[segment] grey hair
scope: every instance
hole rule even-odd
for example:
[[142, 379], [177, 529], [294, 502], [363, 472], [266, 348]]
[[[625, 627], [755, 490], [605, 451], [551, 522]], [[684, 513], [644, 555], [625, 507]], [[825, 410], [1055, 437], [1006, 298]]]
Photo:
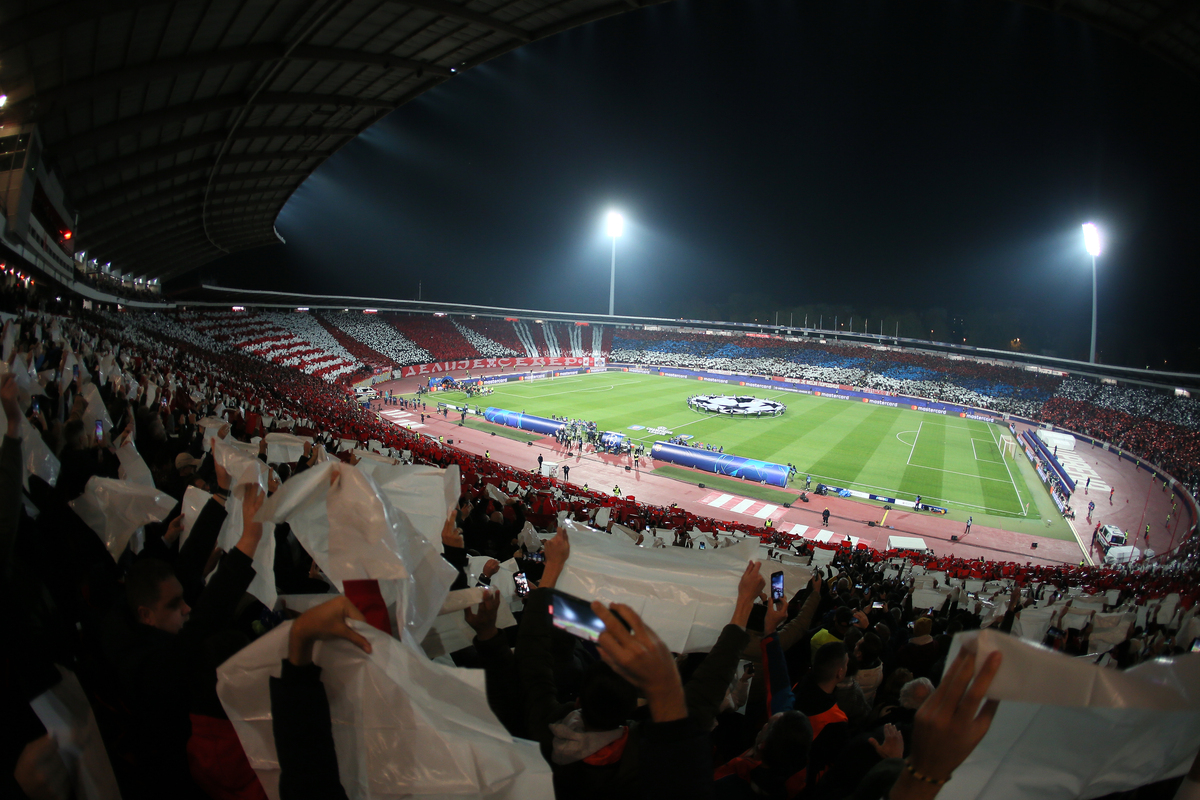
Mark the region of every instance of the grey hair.
[[930, 680], [922, 677], [914, 679], [904, 684], [899, 693], [899, 701], [901, 706], [906, 709], [917, 710], [934, 691], [934, 686]]

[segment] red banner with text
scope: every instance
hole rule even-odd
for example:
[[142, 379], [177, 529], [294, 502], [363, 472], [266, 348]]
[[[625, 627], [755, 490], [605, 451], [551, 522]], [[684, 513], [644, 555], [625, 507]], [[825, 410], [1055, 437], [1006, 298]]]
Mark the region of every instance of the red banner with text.
[[589, 367], [603, 364], [604, 359], [595, 359], [591, 357], [575, 357], [528, 357], [484, 358], [413, 365], [402, 368], [400, 376], [404, 378], [423, 375], [434, 375], [473, 370], [501, 369], [574, 367]]

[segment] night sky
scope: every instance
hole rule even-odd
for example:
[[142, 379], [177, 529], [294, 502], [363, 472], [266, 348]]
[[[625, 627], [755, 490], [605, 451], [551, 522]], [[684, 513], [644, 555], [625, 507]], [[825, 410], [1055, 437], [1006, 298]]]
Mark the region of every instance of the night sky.
[[1200, 280], [1200, 85], [1133, 44], [1013, 2], [729, 2], [678, 0], [600, 22], [530, 45], [461, 75], [388, 116], [325, 163], [293, 196], [276, 223], [288, 244], [236, 254], [193, 274], [229, 286], [415, 299], [419, 280], [425, 299], [596, 313], [607, 311], [610, 241], [603, 233], [603, 213], [618, 207], [629, 219], [617, 253], [617, 313], [745, 320], [825, 313], [901, 326], [899, 334], [947, 339], [958, 326], [971, 344], [997, 345], [1019, 335], [1031, 350], [1086, 359], [1091, 311], [1091, 271], [1079, 225], [1091, 219], [1103, 228], [1107, 248], [1099, 261], [1100, 361], [1200, 371], [1200, 337], [1195, 306]]

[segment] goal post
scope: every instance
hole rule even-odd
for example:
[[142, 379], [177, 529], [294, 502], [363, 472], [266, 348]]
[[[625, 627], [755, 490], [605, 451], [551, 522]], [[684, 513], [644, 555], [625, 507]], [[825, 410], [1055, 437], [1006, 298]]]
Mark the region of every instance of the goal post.
[[1016, 441], [1008, 437], [1001, 437], [1000, 444], [1002, 457], [1007, 457], [1015, 459], [1017, 455], [1017, 445]]

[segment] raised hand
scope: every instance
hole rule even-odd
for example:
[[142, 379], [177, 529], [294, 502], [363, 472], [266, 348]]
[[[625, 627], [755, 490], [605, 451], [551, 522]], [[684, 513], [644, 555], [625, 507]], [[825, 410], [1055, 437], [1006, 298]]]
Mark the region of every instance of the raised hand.
[[459, 548], [460, 549], [465, 548], [465, 543], [463, 538], [461, 529], [457, 528], [456, 524], [456, 510], [452, 507], [449, 511], [445, 520], [441, 534], [441, 538], [444, 546]]
[[755, 601], [761, 594], [766, 582], [761, 573], [761, 562], [750, 560], [747, 565], [739, 581], [737, 600], [731, 622], [744, 628], [747, 624]]
[[480, 640], [488, 640], [498, 634], [496, 623], [500, 599], [499, 591], [484, 591], [484, 597], [478, 605], [478, 610], [473, 612], [470, 606], [463, 610], [467, 624], [473, 629]]
[[371, 643], [348, 625], [347, 620], [366, 621], [357, 607], [345, 596], [340, 595], [307, 611], [294, 621], [289, 634], [289, 652], [288, 659], [293, 665], [302, 666], [311, 663], [313, 646], [318, 641], [326, 641], [340, 638], [351, 642], [368, 654], [372, 652]]
[[539, 583], [540, 588], [553, 588], [557, 581], [570, 555], [570, 545], [567, 530], [563, 527], [559, 527], [556, 536], [545, 543], [543, 549], [545, 556], [545, 566], [542, 579]]
[[981, 705], [1001, 662], [1001, 653], [994, 652], [988, 656], [979, 673], [975, 676], [976, 654], [964, 647], [947, 670], [940, 684], [916, 713], [910, 762], [914, 770], [932, 781], [945, 781], [975, 748], [987, 732], [1000, 702], [992, 699]]
[[884, 740], [882, 744], [872, 737], [868, 741], [882, 759], [894, 758], [901, 758], [903, 754], [903, 736], [895, 726], [889, 723], [884, 725]]
[[[654, 722], [666, 722], [687, 717], [686, 701], [680, 677], [670, 650], [630, 607], [622, 604], [612, 604], [611, 610], [596, 600], [590, 607], [604, 622], [606, 627], [597, 642], [602, 659], [620, 675], [642, 691], [648, 702]], [[621, 620], [629, 625], [628, 631]]]
[[768, 635], [775, 632], [780, 624], [786, 620], [788, 615], [787, 609], [788, 605], [787, 601], [783, 599], [777, 600], [772, 602], [764, 596], [763, 599], [767, 606], [767, 610], [764, 620], [764, 635]]
[[163, 541], [169, 545], [174, 544], [180, 537], [184, 529], [184, 519], [182, 513], [170, 521], [168, 527], [163, 536]]

